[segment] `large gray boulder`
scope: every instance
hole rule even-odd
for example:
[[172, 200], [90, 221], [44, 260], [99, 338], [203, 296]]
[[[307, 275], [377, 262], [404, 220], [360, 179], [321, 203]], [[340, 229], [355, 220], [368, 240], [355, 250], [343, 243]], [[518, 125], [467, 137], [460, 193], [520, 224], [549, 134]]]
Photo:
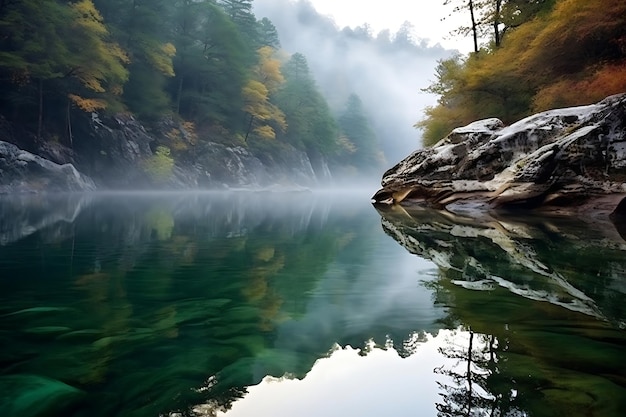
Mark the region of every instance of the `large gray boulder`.
[[418, 150], [384, 173], [381, 183], [382, 187], [372, 198], [375, 204], [414, 203], [449, 209], [464, 206], [549, 208], [564, 211], [581, 211], [592, 209], [613, 211], [626, 194], [626, 93], [609, 97], [597, 104], [547, 111], [529, 117], [505, 127], [499, 119], [486, 119], [454, 130], [445, 138], [432, 147]]
[[96, 186], [90, 178], [78, 172], [72, 164], [58, 164], [21, 149], [11, 143], [0, 141], [0, 194], [12, 193], [69, 192], [74, 192], [95, 190]]

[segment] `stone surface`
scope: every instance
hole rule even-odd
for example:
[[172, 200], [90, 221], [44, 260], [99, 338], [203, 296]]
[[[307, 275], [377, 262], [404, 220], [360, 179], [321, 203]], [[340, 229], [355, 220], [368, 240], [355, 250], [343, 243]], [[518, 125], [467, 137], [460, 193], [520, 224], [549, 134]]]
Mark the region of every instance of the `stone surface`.
[[[181, 190], [238, 188], [257, 189], [271, 187], [301, 188], [329, 184], [332, 180], [326, 159], [318, 154], [310, 156], [304, 151], [287, 144], [270, 143], [256, 148], [224, 144], [213, 141], [210, 132], [199, 137], [187, 130], [184, 123], [168, 118], [154, 124], [149, 130], [130, 114], [102, 116], [94, 113], [74, 120], [71, 141], [67, 138], [58, 139], [28, 137], [0, 116], [0, 193], [29, 193], [70, 191], [148, 189]], [[169, 173], [157, 176], [149, 170], [150, 162], [155, 156], [155, 150], [161, 145], [171, 147], [171, 159], [176, 161]], [[172, 147], [172, 132], [176, 132], [182, 149]]]
[[25, 193], [58, 192], [68, 191], [73, 192], [94, 190], [96, 187], [92, 179], [78, 172], [72, 164], [58, 164], [23, 150], [12, 144], [0, 141], [0, 194], [19, 192]]
[[580, 211], [590, 208], [596, 199], [605, 203], [601, 208], [611, 212], [626, 195], [626, 94], [609, 97], [597, 104], [542, 112], [505, 127], [498, 119], [486, 119], [455, 130], [431, 148], [418, 150], [384, 173], [380, 190], [371, 198], [376, 204], [416, 203], [438, 208], [464, 206], [545, 208]]

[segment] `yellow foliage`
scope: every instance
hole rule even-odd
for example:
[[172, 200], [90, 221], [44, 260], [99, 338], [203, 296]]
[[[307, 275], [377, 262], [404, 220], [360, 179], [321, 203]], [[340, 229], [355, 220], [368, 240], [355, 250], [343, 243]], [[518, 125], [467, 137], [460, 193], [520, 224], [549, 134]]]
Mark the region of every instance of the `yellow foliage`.
[[280, 70], [281, 64], [279, 60], [274, 57], [275, 50], [268, 46], [266, 46], [261, 48], [257, 51], [259, 56], [259, 62], [256, 68], [256, 73], [259, 79], [266, 87], [269, 93], [273, 93], [277, 91], [280, 86], [286, 81]]
[[[108, 32], [101, 15], [91, 0], [79, 0], [70, 4], [72, 20], [69, 26], [71, 43], [68, 48], [76, 60], [72, 64], [70, 74], [81, 82], [82, 86], [96, 93], [103, 93], [108, 89], [114, 94], [119, 95], [122, 91], [122, 85], [128, 80], [128, 72], [124, 65], [129, 62], [128, 55], [118, 44], [107, 42]], [[100, 105], [96, 102], [89, 103], [83, 100], [73, 99], [81, 108], [92, 108]]]
[[274, 257], [275, 253], [275, 248], [271, 246], [267, 246], [261, 248], [256, 251], [255, 255], [255, 259], [265, 262], [269, 261]]
[[344, 135], [340, 135], [337, 141], [339, 146], [340, 151], [349, 154], [354, 154], [357, 150], [357, 148], [355, 144], [351, 141], [350, 141], [348, 137]]
[[91, 0], [80, 0], [71, 5], [77, 16], [76, 23], [90, 31], [101, 36], [107, 34], [108, 32], [103, 22], [103, 18]]
[[153, 67], [165, 75], [170, 77], [175, 75], [174, 71], [172, 58], [176, 55], [176, 49], [174, 45], [170, 43], [160, 45], [156, 45], [150, 48], [146, 51], [147, 57]]
[[82, 110], [86, 112], [93, 112], [107, 108], [106, 101], [99, 99], [92, 99], [84, 98], [74, 94], [68, 94], [69, 99], [75, 104]]
[[[274, 139], [276, 136], [275, 127], [285, 132], [287, 126], [286, 117], [282, 110], [270, 102], [270, 95], [278, 90], [278, 88], [286, 81], [280, 71], [280, 61], [274, 58], [274, 50], [270, 47], [263, 47], [258, 50], [259, 61], [254, 71], [256, 77], [249, 80], [242, 89], [242, 95], [244, 102], [243, 110], [250, 115], [251, 126], [260, 122], [260, 126], [256, 126], [252, 131], [261, 138], [268, 139]], [[273, 127], [267, 124], [273, 124]]]
[[249, 80], [247, 84], [243, 87], [242, 92], [243, 98], [245, 102], [244, 110], [249, 113], [254, 114], [259, 111], [257, 108], [269, 100], [269, 94], [268, 90], [264, 84], [258, 81], [254, 80]]
[[275, 131], [274, 130], [271, 126], [266, 125], [263, 125], [259, 126], [254, 129], [254, 133], [256, 134], [263, 139], [275, 139], [276, 135]]
[[188, 149], [190, 145], [197, 145], [197, 136], [193, 122], [183, 122], [178, 128], [174, 127], [168, 132], [164, 135], [169, 139], [169, 144], [171, 148], [176, 151], [182, 151]]

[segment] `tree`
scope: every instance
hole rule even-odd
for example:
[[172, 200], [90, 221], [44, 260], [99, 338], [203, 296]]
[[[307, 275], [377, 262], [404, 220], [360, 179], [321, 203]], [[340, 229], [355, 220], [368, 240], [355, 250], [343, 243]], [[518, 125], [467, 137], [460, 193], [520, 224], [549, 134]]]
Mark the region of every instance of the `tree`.
[[56, 80], [55, 93], [64, 95], [69, 107], [68, 98], [84, 110], [91, 111], [98, 108], [105, 108], [112, 97], [119, 94], [128, 77], [124, 64], [128, 61], [126, 54], [118, 45], [110, 41], [108, 31], [99, 12], [95, 7], [91, 0], [82, 0], [66, 5], [53, 0], [35, 1], [25, 1], [5, 4], [4, 9], [5, 14], [0, 22], [0, 30], [2, 34], [0, 44], [0, 71], [18, 85], [36, 85], [38, 109], [37, 136], [41, 138], [44, 110], [44, 84]]
[[283, 67], [283, 71], [286, 81], [284, 85], [276, 95], [276, 101], [279, 107], [284, 111], [288, 127], [283, 139], [297, 147], [306, 149], [309, 154], [318, 153], [329, 155], [336, 150], [337, 126], [326, 101], [319, 91], [310, 72], [306, 58], [301, 53], [294, 53]]
[[425, 142], [430, 145], [442, 138], [452, 129], [481, 118], [498, 117], [508, 124], [533, 112], [551, 108], [587, 104], [626, 90], [626, 3], [617, 0], [601, 3], [578, 0], [566, 0], [559, 2], [509, 0], [501, 3], [501, 35], [508, 29], [498, 48], [486, 49], [479, 55], [473, 54], [463, 60], [459, 57], [440, 62], [436, 75], [437, 79], [426, 91], [440, 95], [438, 106], [427, 109], [425, 119], [416, 125], [425, 129]]
[[268, 46], [278, 50], [281, 46], [278, 34], [276, 28], [273, 24], [269, 19], [264, 17], [258, 23], [258, 43], [259, 47]]
[[242, 103], [241, 92], [245, 82], [246, 61], [244, 41], [236, 27], [221, 8], [210, 1], [197, 1], [185, 0], [178, 3], [174, 30], [176, 46], [178, 52], [174, 62], [176, 74], [170, 88], [174, 100], [176, 113], [202, 124], [220, 125], [227, 128], [239, 127]]
[[272, 139], [276, 138], [275, 127], [284, 132], [287, 126], [284, 113], [275, 105], [270, 101], [270, 96], [278, 91], [278, 88], [283, 84], [285, 80], [280, 70], [280, 61], [273, 57], [274, 50], [270, 47], [266, 46], [258, 49], [258, 62], [253, 72], [253, 76], [243, 88], [242, 93], [244, 104], [243, 110], [248, 116], [248, 123], [244, 141], [247, 141], [251, 132], [254, 132], [263, 138]]
[[95, 0], [105, 19], [112, 28], [112, 32], [121, 45], [128, 53], [131, 64], [129, 68], [129, 81], [125, 87], [123, 95], [126, 105], [134, 112], [144, 117], [155, 117], [170, 109], [170, 99], [165, 90], [167, 79], [174, 76], [173, 59], [176, 53], [176, 47], [171, 43], [172, 29], [169, 24], [170, 20], [162, 17], [172, 15], [173, 4], [166, 0]]
[[[478, 40], [480, 36], [479, 29], [479, 23], [477, 19], [477, 9], [476, 11], [477, 0], [458, 0], [458, 3], [454, 7], [453, 12], [458, 12], [464, 10], [468, 10], [470, 17], [470, 26], [462, 26], [455, 31], [456, 33], [464, 36], [471, 33], [474, 47], [474, 53], [478, 53], [479, 49]], [[444, 5], [454, 4], [455, 0], [445, 0]]]
[[370, 127], [360, 98], [355, 94], [351, 94], [348, 99], [344, 111], [340, 116], [338, 120], [341, 135], [357, 149], [350, 156], [349, 161], [360, 170], [367, 171], [377, 170], [383, 164], [384, 160], [378, 146], [377, 139], [373, 131]]
[[220, 0], [219, 2], [222, 6], [226, 14], [238, 28], [246, 40], [246, 43], [251, 46], [255, 44], [257, 33], [257, 23], [256, 18], [252, 10], [252, 0]]

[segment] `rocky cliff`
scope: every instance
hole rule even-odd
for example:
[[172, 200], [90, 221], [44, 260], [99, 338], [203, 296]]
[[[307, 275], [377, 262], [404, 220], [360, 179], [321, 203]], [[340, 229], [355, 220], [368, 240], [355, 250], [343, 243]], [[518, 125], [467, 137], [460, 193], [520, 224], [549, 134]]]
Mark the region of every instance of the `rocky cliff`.
[[597, 104], [542, 112], [505, 127], [499, 119], [487, 119], [456, 129], [431, 148], [418, 150], [384, 173], [380, 189], [373, 197], [373, 202], [379, 204], [414, 203], [453, 210], [465, 207], [504, 207], [549, 208], [554, 210], [580, 212], [589, 209], [613, 211], [626, 194], [626, 94], [609, 97]]
[[[72, 138], [63, 140], [23, 140], [16, 135], [4, 119], [0, 125], [0, 193], [23, 192], [34, 193], [56, 191], [86, 191], [98, 189], [193, 189], [256, 188], [272, 186], [295, 187], [308, 187], [328, 183], [331, 179], [329, 168], [324, 158], [306, 153], [287, 144], [281, 144], [265, 151], [257, 150], [241, 145], [228, 145], [205, 138], [191, 140], [181, 123], [170, 119], [157, 123], [149, 130], [132, 116], [125, 114], [103, 117], [95, 114], [74, 122]], [[171, 132], [175, 132], [185, 150], [171, 155], [158, 155], [159, 145], [171, 140]], [[14, 144], [25, 144], [28, 149], [20, 148]]]

